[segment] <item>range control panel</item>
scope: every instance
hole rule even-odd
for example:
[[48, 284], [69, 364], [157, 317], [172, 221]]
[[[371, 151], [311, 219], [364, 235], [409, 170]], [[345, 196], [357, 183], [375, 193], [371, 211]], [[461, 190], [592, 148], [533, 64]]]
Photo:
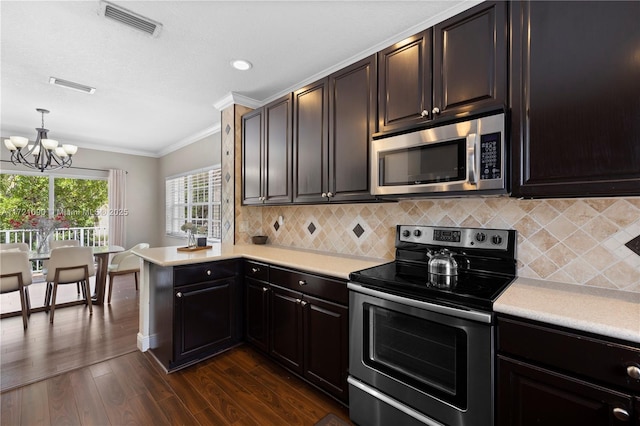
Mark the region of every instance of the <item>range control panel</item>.
[[410, 225], [398, 225], [397, 231], [399, 241], [416, 244], [423, 244], [456, 247], [461, 248], [476, 248], [496, 250], [507, 250], [509, 242], [510, 233], [508, 230], [494, 229], [472, 228], [434, 227], [430, 226]]

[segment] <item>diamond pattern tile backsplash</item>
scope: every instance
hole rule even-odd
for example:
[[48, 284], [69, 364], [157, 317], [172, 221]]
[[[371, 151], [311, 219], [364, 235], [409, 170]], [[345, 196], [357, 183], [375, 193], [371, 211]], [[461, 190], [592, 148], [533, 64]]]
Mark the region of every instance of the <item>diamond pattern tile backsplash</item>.
[[[414, 224], [516, 229], [518, 233], [518, 275], [525, 277], [640, 292], [640, 256], [626, 245], [640, 235], [640, 197], [623, 198], [520, 200], [505, 197], [483, 198], [402, 201], [397, 203], [264, 207], [241, 207], [243, 222], [239, 228], [247, 230], [238, 234], [238, 242], [249, 243], [251, 235], [268, 235], [271, 244], [289, 247], [316, 250], [341, 254], [389, 259], [394, 259], [395, 224]], [[281, 214], [285, 222], [276, 230], [273, 225]]]

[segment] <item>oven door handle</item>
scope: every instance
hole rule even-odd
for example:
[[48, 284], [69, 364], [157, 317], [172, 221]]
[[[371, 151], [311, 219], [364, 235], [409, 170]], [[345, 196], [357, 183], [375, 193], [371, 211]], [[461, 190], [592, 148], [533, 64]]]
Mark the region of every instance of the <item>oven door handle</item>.
[[347, 380], [349, 384], [398, 410], [407, 415], [412, 417], [420, 422], [430, 426], [444, 426], [443, 424], [423, 415], [409, 407], [404, 405], [392, 398], [374, 388], [371, 387], [350, 376], [348, 376]]
[[417, 308], [460, 318], [491, 324], [493, 319], [492, 315], [489, 313], [450, 307], [412, 299], [387, 293], [364, 287], [358, 284], [352, 282], [348, 282], [346, 287], [350, 290], [367, 295]]

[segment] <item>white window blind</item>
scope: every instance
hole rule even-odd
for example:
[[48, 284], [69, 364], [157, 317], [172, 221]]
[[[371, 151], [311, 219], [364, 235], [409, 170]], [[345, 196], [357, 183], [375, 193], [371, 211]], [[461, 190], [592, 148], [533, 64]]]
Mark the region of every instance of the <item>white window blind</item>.
[[185, 222], [190, 222], [199, 227], [207, 228], [206, 237], [211, 240], [220, 240], [221, 236], [221, 168], [212, 168], [166, 179], [166, 235], [181, 236], [186, 236], [185, 232], [180, 229]]

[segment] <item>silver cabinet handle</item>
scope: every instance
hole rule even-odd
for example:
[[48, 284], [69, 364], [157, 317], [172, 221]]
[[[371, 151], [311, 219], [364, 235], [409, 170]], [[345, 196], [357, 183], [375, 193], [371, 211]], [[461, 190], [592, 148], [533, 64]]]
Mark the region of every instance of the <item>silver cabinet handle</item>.
[[328, 198], [330, 198], [334, 196], [335, 195], [331, 192], [328, 192], [327, 195]]
[[618, 420], [623, 421], [629, 421], [630, 417], [629, 413], [623, 408], [614, 408], [613, 410], [613, 414]]
[[176, 295], [177, 298], [182, 298], [183, 296], [184, 295], [180, 292], [179, 291]]
[[301, 301], [301, 306], [304, 307], [309, 303], [305, 301]]
[[420, 114], [421, 117], [423, 118], [427, 118], [429, 116], [429, 112], [427, 110], [423, 110]]
[[303, 286], [307, 284], [306, 280], [299, 280], [298, 283], [301, 286]]
[[267, 287], [263, 287], [262, 289], [263, 293], [265, 293], [269, 291], [269, 288]]
[[629, 377], [634, 378], [632, 379], [640, 380], [640, 367], [636, 365], [629, 365], [626, 370]]
[[296, 299], [296, 302], [294, 303], [299, 304], [303, 301], [300, 299]]
[[253, 267], [252, 270], [251, 268], [252, 273], [256, 273], [260, 271], [260, 269], [258, 268]]
[[440, 109], [438, 107], [434, 107], [432, 110], [432, 113], [435, 115], [440, 113]]
[[211, 270], [207, 270], [206, 273], [209, 277], [211, 274]]
[[321, 197], [326, 198], [327, 197], [327, 193], [323, 192], [321, 195]]

